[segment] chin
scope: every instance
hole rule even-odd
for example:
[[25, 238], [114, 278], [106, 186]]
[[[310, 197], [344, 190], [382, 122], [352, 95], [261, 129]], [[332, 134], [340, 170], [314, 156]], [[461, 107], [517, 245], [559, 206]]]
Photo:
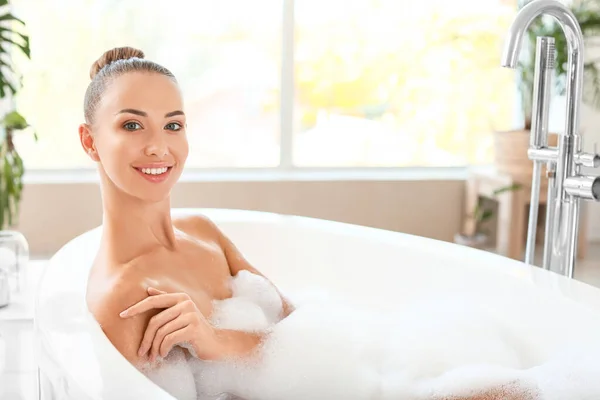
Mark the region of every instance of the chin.
[[144, 181], [144, 178], [135, 177], [119, 185], [122, 191], [141, 202], [150, 204], [163, 202], [169, 199], [171, 194], [172, 189], [176, 180], [174, 176], [163, 182], [155, 183]]
[[169, 199], [170, 197], [173, 185], [166, 182], [158, 185], [153, 184], [149, 185], [145, 184], [135, 186], [135, 190], [131, 194], [135, 197], [144, 202], [149, 203], [157, 203], [162, 202]]

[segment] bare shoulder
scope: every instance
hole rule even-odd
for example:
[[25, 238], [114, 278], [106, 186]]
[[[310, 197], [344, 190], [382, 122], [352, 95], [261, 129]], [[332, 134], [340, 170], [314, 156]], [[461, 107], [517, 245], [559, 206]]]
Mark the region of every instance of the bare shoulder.
[[[244, 255], [227, 235], [224, 234], [216, 224], [207, 217], [203, 215], [194, 215], [172, 221], [176, 227], [187, 233], [204, 240], [211, 240], [218, 244], [226, 258], [231, 276], [235, 276], [241, 271], [247, 271], [263, 277], [268, 280], [268, 278], [246, 259]], [[279, 292], [283, 306], [283, 317], [287, 317], [294, 309], [293, 305]], [[276, 289], [276, 286], [271, 282]]]
[[188, 234], [198, 238], [209, 240], [214, 240], [219, 241], [221, 233], [216, 224], [205, 215], [198, 214], [196, 215], [181, 217], [173, 219], [173, 225], [178, 229]]
[[143, 337], [145, 326], [152, 315], [147, 313], [131, 318], [123, 318], [119, 315], [123, 310], [140, 301], [148, 296], [144, 282], [145, 277], [139, 274], [138, 269], [125, 267], [119, 275], [110, 280], [107, 284], [107, 289], [98, 291], [88, 302], [90, 310], [106, 335], [111, 342], [125, 358], [137, 367], [141, 366], [142, 361], [137, 354], [139, 345]]
[[[196, 238], [208, 242], [212, 242], [218, 245], [226, 257], [229, 264], [230, 270], [233, 276], [238, 273], [238, 267], [242, 266], [238, 261], [243, 259], [242, 255], [233, 243], [217, 225], [214, 221], [204, 215], [197, 214], [197, 215], [182, 217], [172, 221], [175, 227]], [[243, 268], [252, 270], [250, 272], [259, 273], [254, 268], [247, 263], [244, 258]]]

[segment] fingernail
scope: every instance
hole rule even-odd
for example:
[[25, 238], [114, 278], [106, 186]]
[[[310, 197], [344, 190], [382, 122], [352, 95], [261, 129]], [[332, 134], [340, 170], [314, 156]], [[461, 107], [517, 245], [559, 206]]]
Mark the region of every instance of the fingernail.
[[122, 318], [123, 317], [127, 316], [128, 310], [123, 310], [125, 311], [123, 311], [119, 314]]
[[139, 357], [143, 356], [143, 355], [145, 352], [143, 348], [144, 347], [140, 347], [140, 349], [138, 351], [138, 355]]

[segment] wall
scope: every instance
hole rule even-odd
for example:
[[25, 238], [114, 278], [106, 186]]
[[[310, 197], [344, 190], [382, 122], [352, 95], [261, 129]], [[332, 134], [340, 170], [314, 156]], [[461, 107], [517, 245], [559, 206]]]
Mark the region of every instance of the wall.
[[[180, 182], [173, 192], [172, 207], [202, 207], [235, 208], [266, 211], [328, 219], [405, 232], [437, 239], [451, 241], [456, 231], [460, 229], [463, 199], [464, 181], [457, 180], [389, 181], [359, 180], [355, 181], [257, 181], [207, 182]], [[101, 224], [101, 200], [98, 183], [64, 183], [60, 184], [28, 183], [24, 190], [19, 228], [29, 240], [31, 253], [39, 257], [53, 254], [66, 242], [77, 235]]]

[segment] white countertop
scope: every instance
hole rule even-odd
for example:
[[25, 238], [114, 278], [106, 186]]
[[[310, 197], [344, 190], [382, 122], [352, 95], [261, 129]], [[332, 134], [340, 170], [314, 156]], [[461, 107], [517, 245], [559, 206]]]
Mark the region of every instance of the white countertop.
[[34, 309], [35, 295], [39, 282], [44, 270], [47, 260], [30, 260], [27, 265], [27, 270], [25, 274], [26, 280], [25, 286], [21, 292], [17, 293], [11, 293], [11, 298], [10, 302], [7, 306], [0, 308], [0, 323], [7, 321], [25, 320], [29, 320], [33, 321], [34, 317]]

